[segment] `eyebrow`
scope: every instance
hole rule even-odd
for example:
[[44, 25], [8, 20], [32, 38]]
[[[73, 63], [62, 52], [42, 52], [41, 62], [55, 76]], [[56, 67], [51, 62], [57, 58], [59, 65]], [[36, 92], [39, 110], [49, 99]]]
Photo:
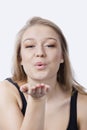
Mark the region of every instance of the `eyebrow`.
[[[56, 41], [57, 43], [57, 39], [53, 37], [48, 37], [43, 40], [50, 40], [51, 39]], [[28, 40], [34, 40], [34, 38], [27, 38], [22, 41], [24, 42]]]
[[53, 37], [49, 37], [45, 39], [47, 40], [51, 39], [57, 41], [57, 39]]
[[24, 42], [28, 40], [35, 40], [32, 38], [27, 38], [22, 41]]

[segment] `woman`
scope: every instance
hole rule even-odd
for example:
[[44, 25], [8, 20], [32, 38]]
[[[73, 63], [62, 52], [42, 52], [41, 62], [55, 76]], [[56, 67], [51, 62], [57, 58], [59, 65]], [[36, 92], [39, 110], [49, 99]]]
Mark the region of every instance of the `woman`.
[[65, 38], [62, 32], [59, 27], [52, 22], [48, 20], [38, 17], [34, 17], [29, 20], [23, 28], [19, 31], [14, 52], [13, 63], [12, 77], [5, 80], [0, 83], [0, 117], [1, 115], [0, 122], [0, 129], [3, 130], [87, 130], [87, 95], [84, 88], [79, 85], [74, 79], [71, 68], [69, 59], [67, 43]]

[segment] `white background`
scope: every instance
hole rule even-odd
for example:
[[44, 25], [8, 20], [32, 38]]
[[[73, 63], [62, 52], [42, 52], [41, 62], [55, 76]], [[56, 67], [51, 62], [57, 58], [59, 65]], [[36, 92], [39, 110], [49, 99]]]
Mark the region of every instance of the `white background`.
[[11, 76], [11, 69], [12, 57], [15, 39], [15, 37], [20, 28], [21, 28], [30, 17], [34, 16], [38, 16], [46, 18], [51, 20], [57, 24], [62, 30], [68, 42], [70, 57], [71, 63], [75, 73], [75, 76], [77, 80], [78, 81], [87, 88], [87, 42], [87, 1], [85, 0], [0, 0], [0, 81], [10, 76]]

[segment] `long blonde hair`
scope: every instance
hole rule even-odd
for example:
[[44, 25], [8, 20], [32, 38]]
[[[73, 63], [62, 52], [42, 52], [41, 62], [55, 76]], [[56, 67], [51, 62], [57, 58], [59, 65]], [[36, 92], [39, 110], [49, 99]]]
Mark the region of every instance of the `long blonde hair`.
[[37, 24], [39, 25], [43, 25], [51, 27], [51, 28], [57, 32], [60, 40], [62, 51], [64, 61], [65, 62], [61, 64], [59, 70], [57, 74], [57, 81], [60, 83], [64, 90], [71, 90], [72, 87], [74, 87], [81, 92], [84, 93], [84, 88], [79, 85], [74, 79], [71, 66], [70, 64], [69, 55], [68, 49], [67, 42], [61, 30], [56, 24], [51, 21], [50, 20], [39, 17], [34, 17], [30, 19], [29, 19], [22, 29], [18, 32], [16, 40], [14, 53], [13, 57], [12, 61], [13, 59], [13, 66], [12, 70], [13, 78], [14, 81], [20, 81], [24, 82], [27, 81], [27, 76], [25, 72], [24, 73], [23, 65], [22, 67], [20, 63], [21, 61], [21, 57], [20, 53], [21, 47], [21, 41], [22, 37], [25, 32], [29, 27]]

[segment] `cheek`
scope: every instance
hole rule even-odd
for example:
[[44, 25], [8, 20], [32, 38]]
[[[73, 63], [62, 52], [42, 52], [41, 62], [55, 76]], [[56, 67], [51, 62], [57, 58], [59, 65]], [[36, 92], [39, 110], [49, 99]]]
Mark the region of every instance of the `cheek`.
[[28, 62], [26, 62], [25, 58], [23, 61], [23, 65], [22, 63], [24, 71], [26, 74], [27, 75], [29, 75], [29, 73], [32, 69], [31, 63], [30, 65]]
[[61, 58], [62, 60], [61, 56], [62, 58], [61, 54], [57, 54], [56, 56], [55, 54], [54, 60], [55, 62], [60, 63], [61, 63]]
[[21, 52], [21, 63], [22, 65], [27, 63], [29, 60], [29, 55], [27, 53], [23, 52]]
[[21, 50], [21, 55], [20, 53], [21, 57], [21, 64], [22, 66], [25, 61], [26, 60], [26, 56], [22, 48]]
[[56, 56], [55, 56], [58, 63], [62, 63], [63, 61], [63, 56], [61, 48], [56, 54]]
[[21, 65], [24, 65], [26, 62], [26, 57], [22, 56], [21, 57]]
[[55, 68], [56, 73], [57, 73], [60, 67], [60, 65], [63, 61], [63, 58], [62, 60], [61, 55], [56, 55], [54, 60], [55, 66], [54, 64]]

